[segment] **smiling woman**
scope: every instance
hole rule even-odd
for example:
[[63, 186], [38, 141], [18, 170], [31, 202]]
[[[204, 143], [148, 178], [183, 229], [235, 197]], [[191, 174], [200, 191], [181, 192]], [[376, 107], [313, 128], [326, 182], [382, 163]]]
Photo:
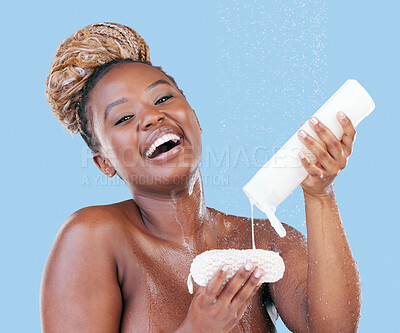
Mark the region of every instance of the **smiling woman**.
[[110, 205], [87, 207], [72, 214], [60, 230], [47, 261], [42, 281], [41, 310], [43, 332], [274, 332], [278, 312], [289, 329], [298, 332], [350, 332], [356, 329], [360, 311], [360, 289], [357, 269], [344, 232], [333, 191], [333, 181], [339, 169], [343, 168], [351, 151], [355, 133], [354, 128], [347, 117], [338, 118], [346, 135], [340, 143], [320, 121], [312, 127], [325, 145], [320, 145], [307, 135], [302, 140], [319, 159], [314, 165], [305, 156], [302, 161], [310, 176], [303, 182], [307, 219], [308, 243], [300, 232], [286, 225], [287, 237], [281, 239], [265, 220], [257, 220], [257, 244], [259, 248], [278, 252], [284, 261], [286, 269], [282, 279], [272, 284], [259, 284], [265, 272], [248, 262], [224, 285], [229, 269], [225, 266], [220, 268], [205, 287], [197, 287], [194, 297], [187, 292], [186, 281], [192, 260], [203, 251], [214, 249], [243, 249], [251, 247], [251, 233], [249, 219], [225, 214], [206, 206], [199, 167], [202, 153], [201, 128], [195, 113], [172, 77], [150, 63], [149, 50], [143, 39], [130, 28], [114, 23], [98, 23], [80, 30], [60, 44], [46, 82], [48, 101], [56, 117], [73, 133], [80, 133], [92, 151], [94, 164], [108, 177], [119, 176], [131, 191], [132, 199]]
[[[177, 189], [176, 179], [181, 178], [182, 191], [187, 187], [187, 183], [198, 168], [201, 158], [201, 146], [200, 129], [196, 115], [179, 89], [161, 70], [145, 63], [135, 62], [125, 62], [114, 62], [107, 67], [108, 71], [104, 73], [87, 95], [87, 103], [85, 112], [90, 111], [90, 117], [93, 122], [93, 133], [100, 145], [100, 150], [93, 155], [94, 160], [98, 167], [107, 175], [112, 176], [116, 173], [123, 179], [131, 191], [136, 195], [140, 194], [139, 187], [143, 191], [169, 192]], [[143, 175], [149, 179], [155, 175], [162, 176], [147, 184], [135, 183], [139, 175]], [[126, 161], [129, 154], [129, 163]], [[169, 188], [168, 183], [173, 184]]]

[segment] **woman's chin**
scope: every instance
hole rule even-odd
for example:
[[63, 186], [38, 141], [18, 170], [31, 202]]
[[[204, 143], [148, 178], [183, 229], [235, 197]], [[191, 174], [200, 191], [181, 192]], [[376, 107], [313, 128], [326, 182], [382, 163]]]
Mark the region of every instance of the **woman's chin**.
[[150, 191], [155, 193], [183, 189], [187, 187], [193, 182], [193, 178], [197, 175], [198, 166], [194, 167], [191, 163], [186, 165], [181, 165], [177, 167], [169, 168], [164, 166], [163, 170], [157, 170], [157, 172], [151, 173], [137, 173], [128, 175], [122, 178], [128, 186], [134, 188], [136, 193], [137, 190], [146, 192]]

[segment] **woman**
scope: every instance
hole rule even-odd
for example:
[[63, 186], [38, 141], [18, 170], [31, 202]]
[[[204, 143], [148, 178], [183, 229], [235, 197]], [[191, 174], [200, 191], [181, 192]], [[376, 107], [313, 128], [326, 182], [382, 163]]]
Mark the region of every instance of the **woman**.
[[199, 163], [201, 159], [201, 128], [195, 113], [173, 79], [160, 69], [151, 65], [147, 44], [134, 30], [118, 24], [100, 23], [81, 29], [59, 46], [46, 83], [48, 100], [56, 117], [73, 133], [80, 133], [92, 151], [95, 164], [108, 177], [119, 176], [127, 184], [133, 199], [109, 205], [84, 208], [71, 215], [58, 234], [48, 259], [43, 277], [41, 295], [41, 311], [43, 332], [274, 332], [277, 312], [292, 332], [356, 332], [360, 313], [361, 288], [357, 268], [346, 238], [334, 194], [334, 177], [344, 168], [351, 153], [355, 134], [354, 127], [345, 115], [338, 113], [338, 120], [343, 125], [344, 135], [341, 142], [317, 119], [310, 125], [325, 144], [321, 145], [305, 133], [299, 132], [300, 139], [318, 158], [317, 164], [311, 163], [306, 153], [299, 156], [309, 175], [301, 185], [304, 192], [307, 226], [307, 241], [300, 232], [286, 225], [287, 236], [281, 239], [265, 220], [259, 220], [256, 228], [257, 247], [279, 252], [285, 263], [286, 269], [282, 280], [272, 284], [257, 285], [264, 272], [247, 262], [225, 287], [221, 287], [228, 272], [223, 266], [205, 287], [197, 287], [194, 297], [187, 292], [186, 282], [190, 265], [196, 255], [208, 249], [250, 248], [251, 240], [248, 219], [229, 215], [205, 206]]

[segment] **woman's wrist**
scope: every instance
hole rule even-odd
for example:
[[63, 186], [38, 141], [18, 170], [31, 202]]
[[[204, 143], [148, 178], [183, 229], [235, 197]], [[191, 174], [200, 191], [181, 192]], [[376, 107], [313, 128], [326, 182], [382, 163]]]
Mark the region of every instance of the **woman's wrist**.
[[305, 200], [311, 200], [315, 199], [320, 200], [328, 200], [335, 199], [334, 185], [333, 183], [322, 192], [316, 192], [312, 193], [307, 191], [303, 189], [303, 192]]

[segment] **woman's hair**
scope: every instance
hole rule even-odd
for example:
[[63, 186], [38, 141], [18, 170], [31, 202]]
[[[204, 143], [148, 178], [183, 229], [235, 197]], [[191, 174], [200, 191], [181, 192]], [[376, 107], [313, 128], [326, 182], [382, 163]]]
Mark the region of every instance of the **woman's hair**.
[[70, 37], [61, 42], [57, 50], [46, 81], [46, 97], [54, 115], [71, 133], [79, 133], [93, 152], [99, 151], [99, 143], [94, 134], [90, 117], [85, 110], [86, 98], [90, 89], [87, 85], [88, 81], [94, 82], [99, 80], [90, 80], [93, 75], [98, 77], [101, 73], [95, 74], [101, 67], [103, 72], [113, 64], [121, 62], [139, 62], [151, 65], [148, 45], [140, 35], [132, 29], [123, 25], [112, 23], [96, 23], [79, 30]]

